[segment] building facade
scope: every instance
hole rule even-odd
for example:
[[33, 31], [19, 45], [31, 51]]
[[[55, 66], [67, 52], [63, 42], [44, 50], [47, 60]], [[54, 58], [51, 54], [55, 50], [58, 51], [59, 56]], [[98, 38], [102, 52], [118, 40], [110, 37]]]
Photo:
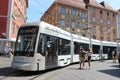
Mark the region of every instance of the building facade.
[[71, 0], [56, 0], [52, 5], [46, 12], [42, 17], [41, 20], [42, 20], [56, 26], [68, 31], [76, 34], [85, 36], [86, 32], [85, 30], [81, 30], [87, 27], [88, 20], [87, 16], [88, 18], [87, 13], [87, 9], [84, 7], [86, 7], [83, 1], [81, 0], [82, 1], [78, 0], [77, 1]]
[[26, 21], [26, 9], [28, 6], [28, 0], [0, 0], [0, 29], [1, 27], [0, 32], [0, 44], [2, 45], [0, 45], [2, 48], [1, 47], [0, 52], [3, 51], [4, 47], [6, 41], [8, 41], [10, 46], [11, 46], [13, 49], [16, 38], [18, 30], [21, 24], [25, 23]]
[[120, 40], [120, 9], [117, 11], [119, 12], [118, 17], [118, 37]]
[[56, 26], [68, 31], [72, 33], [78, 34], [79, 35], [86, 36], [88, 37], [89, 35], [94, 39], [108, 41], [114, 41], [114, 40], [117, 36], [117, 16], [118, 12], [115, 10], [105, 2], [104, 1], [100, 3], [99, 3], [94, 0], [55, 0], [54, 2], [45, 13], [41, 18], [41, 20], [49, 23]]
[[90, 22], [89, 27], [93, 28], [91, 30], [91, 32], [92, 38], [100, 40], [111, 41], [116, 41], [114, 40], [117, 36], [117, 16], [118, 12], [115, 10], [105, 2], [104, 1], [100, 3], [99, 3], [94, 0], [83, 0], [87, 2], [84, 3], [86, 4], [88, 9], [89, 15], [88, 15], [90, 19], [89, 18]]
[[[119, 11], [118, 16], [118, 25], [117, 32], [118, 30], [117, 39], [118, 44], [119, 44], [120, 44], [120, 10], [119, 8], [118, 13]], [[119, 51], [120, 49], [120, 45], [117, 46]]]

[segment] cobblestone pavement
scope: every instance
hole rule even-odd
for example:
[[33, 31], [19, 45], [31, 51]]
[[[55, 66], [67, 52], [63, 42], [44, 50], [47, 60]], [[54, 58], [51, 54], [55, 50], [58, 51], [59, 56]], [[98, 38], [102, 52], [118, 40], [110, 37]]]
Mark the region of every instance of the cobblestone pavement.
[[79, 70], [81, 69], [77, 69], [79, 68], [79, 64], [71, 65], [67, 67], [63, 68], [59, 70], [57, 70], [53, 72], [45, 74], [42, 76], [35, 79], [36, 80], [120, 80], [120, 65], [119, 67], [118, 63], [114, 63], [110, 60], [106, 60], [108, 61], [102, 62], [96, 61], [92, 62], [92, 66], [90, 70], [89, 71], [87, 61], [84, 68], [85, 69]]
[[[2, 80], [6, 80], [17, 80], [15, 79], [20, 80], [120, 80], [120, 65], [119, 67], [118, 63], [113, 63], [112, 60], [107, 60], [103, 62], [97, 61], [92, 61], [92, 65], [90, 70], [88, 69], [88, 65], [86, 61], [85, 66], [84, 68], [80, 70], [81, 69], [77, 69], [79, 68], [79, 64], [77, 64], [69, 65], [69, 66], [57, 69], [56, 69], [49, 71], [41, 73], [41, 72], [37, 74], [33, 74], [32, 76], [28, 74], [26, 75], [28, 76], [21, 76], [25, 74], [21, 74], [20, 76], [9, 76], [9, 77]], [[3, 67], [9, 66], [10, 68], [10, 64], [12, 60], [12, 58], [2, 57], [0, 57], [0, 68]], [[29, 73], [28, 71], [27, 73]], [[35, 71], [34, 73], [36, 73]], [[4, 76], [3, 74], [2, 76]]]

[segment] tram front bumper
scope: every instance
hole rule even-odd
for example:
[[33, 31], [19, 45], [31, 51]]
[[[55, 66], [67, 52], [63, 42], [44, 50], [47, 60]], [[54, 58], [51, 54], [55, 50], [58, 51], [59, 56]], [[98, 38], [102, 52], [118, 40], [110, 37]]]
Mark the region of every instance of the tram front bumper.
[[36, 71], [37, 69], [37, 67], [36, 69], [37, 65], [33, 63], [23, 62], [12, 62], [12, 68], [18, 69], [21, 70], [32, 71]]

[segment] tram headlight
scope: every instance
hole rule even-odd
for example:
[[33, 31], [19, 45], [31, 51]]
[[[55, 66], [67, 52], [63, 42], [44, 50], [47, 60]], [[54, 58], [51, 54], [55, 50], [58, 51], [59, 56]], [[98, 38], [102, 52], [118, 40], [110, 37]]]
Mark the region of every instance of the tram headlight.
[[33, 52], [29, 52], [28, 51], [27, 56], [30, 57], [34, 56]]
[[19, 53], [14, 53], [14, 56], [19, 56]]

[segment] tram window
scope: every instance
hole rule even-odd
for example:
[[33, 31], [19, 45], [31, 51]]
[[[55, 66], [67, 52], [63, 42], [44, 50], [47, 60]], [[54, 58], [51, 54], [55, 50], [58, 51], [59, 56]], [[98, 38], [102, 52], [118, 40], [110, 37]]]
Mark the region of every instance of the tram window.
[[100, 46], [98, 45], [92, 45], [92, 47], [93, 53], [98, 54], [100, 53]]
[[58, 43], [58, 38], [54, 36], [49, 35], [41, 34], [39, 38], [38, 47], [38, 48], [37, 52], [43, 54], [41, 55], [45, 55], [46, 50], [49, 48], [50, 52], [50, 54], [56, 54], [57, 52], [58, 45], [57, 47]]
[[108, 54], [110, 50], [108, 49], [110, 49], [109, 46], [103, 46], [103, 52], [104, 54]]
[[65, 39], [61, 39], [60, 37], [59, 42], [59, 52], [58, 50], [59, 54], [60, 55], [69, 55], [70, 53], [70, 41]]
[[116, 47], [104, 46], [103, 47], [103, 53], [106, 54], [110, 54], [108, 55], [112, 54], [112, 52], [115, 48]]
[[58, 38], [54, 36], [47, 35], [47, 47], [50, 47], [52, 49], [52, 53], [53, 52], [57, 50]]
[[89, 44], [81, 43], [80, 42], [80, 46], [86, 51], [88, 50], [89, 46]]
[[75, 54], [79, 54], [80, 47], [82, 47], [86, 52], [89, 47], [89, 44], [83, 43], [74, 42], [74, 52]]
[[38, 48], [37, 52], [42, 54], [43, 56], [45, 52], [45, 44], [46, 40], [44, 39], [46, 39], [46, 35], [42, 34], [41, 34], [39, 38], [38, 47]]
[[80, 43], [76, 42], [74, 42], [74, 52], [75, 54], [79, 54], [80, 47]]

